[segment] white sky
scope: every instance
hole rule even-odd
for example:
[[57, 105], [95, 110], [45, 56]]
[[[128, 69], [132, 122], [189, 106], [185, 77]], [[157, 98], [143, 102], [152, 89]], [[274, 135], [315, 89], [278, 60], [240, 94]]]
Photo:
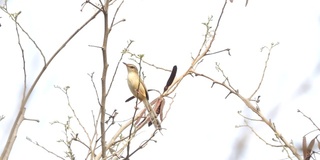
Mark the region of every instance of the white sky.
[[[253, 92], [259, 81], [267, 53], [260, 52], [260, 48], [273, 42], [281, 43], [273, 50], [264, 83], [258, 94], [262, 96], [260, 106], [263, 113], [274, 122], [281, 133], [289, 140], [293, 140], [294, 144], [299, 146], [303, 136], [314, 128], [310, 122], [296, 111], [300, 109], [319, 124], [320, 120], [318, 115], [319, 75], [320, 9], [320, 2], [315, 0], [296, 1], [282, 0], [249, 0], [248, 6], [244, 8], [245, 0], [237, 0], [227, 5], [212, 51], [231, 48], [231, 57], [224, 54], [207, 57], [197, 70], [219, 80], [224, 80], [214, 67], [215, 62], [219, 62], [233, 84], [243, 95], [248, 96]], [[235, 159], [239, 160], [256, 159], [284, 159], [287, 155], [279, 148], [273, 148], [264, 144], [247, 128], [235, 128], [235, 126], [243, 124], [243, 118], [236, 113], [240, 110], [249, 117], [256, 117], [233, 95], [224, 100], [229, 91], [219, 86], [210, 87], [212, 83], [199, 77], [193, 78], [189, 76], [181, 84], [176, 91], [176, 98], [166, 120], [161, 124], [165, 129], [162, 135], [156, 135], [157, 143], [151, 143], [131, 158], [141, 160], [154, 159]], [[24, 121], [21, 126], [10, 159], [55, 159], [55, 157], [26, 140], [27, 136], [63, 157], [66, 149], [55, 141], [63, 138], [63, 127], [52, 126], [48, 123], [57, 120], [64, 122], [71, 113], [63, 93], [52, 86], [57, 85], [62, 87], [70, 86], [69, 94], [71, 102], [89, 131], [92, 124], [91, 110], [97, 110], [98, 106], [88, 73], [95, 72], [95, 81], [99, 87], [102, 60], [100, 50], [87, 45], [102, 45], [102, 16], [100, 15], [71, 41], [53, 62], [39, 82], [27, 105], [26, 118], [40, 119], [40, 123]], [[130, 49], [135, 54], [145, 54], [145, 60], [153, 64], [169, 69], [174, 65], [178, 66], [178, 77], [189, 67], [191, 60], [190, 56], [197, 53], [202, 42], [205, 29], [201, 23], [205, 22], [209, 16], [213, 14], [215, 23], [221, 11], [223, 0], [201, 0], [197, 1], [185, 0], [166, 1], [144, 0], [134, 0], [124, 2], [117, 19], [125, 18], [126, 22], [120, 24], [112, 31], [109, 42], [109, 81], [122, 50], [130, 39], [135, 41]], [[18, 21], [37, 42], [48, 59], [73, 32], [90, 17], [95, 10], [87, 4], [83, 12], [80, 12], [82, 1], [71, 0], [67, 1], [59, 0], [54, 1], [26, 0], [22, 1], [8, 0], [8, 8], [11, 13], [22, 11]], [[7, 117], [0, 122], [0, 150], [2, 150], [19, 106], [23, 76], [20, 51], [17, 42], [14, 25], [1, 10], [0, 15], [0, 69], [2, 76], [0, 83], [0, 114]], [[118, 120], [126, 120], [132, 115], [134, 102], [123, 103], [130, 95], [126, 80], [126, 68], [121, 63], [108, 103], [107, 113], [111, 113], [115, 108], [119, 111]], [[27, 61], [28, 81], [29, 86], [43, 64], [38, 52], [26, 38], [22, 36]], [[169, 74], [143, 64], [147, 87], [162, 90]], [[261, 123], [250, 123], [269, 143], [278, 144], [271, 141], [274, 136], [268, 127]], [[83, 159], [87, 150], [74, 143], [77, 159]], [[138, 144], [152, 132], [153, 128], [144, 128], [137, 140]], [[235, 145], [243, 139], [244, 153], [240, 156], [235, 155], [239, 149]], [[125, 56], [123, 61], [130, 62], [129, 56]], [[156, 94], [150, 92], [151, 98], [155, 98]]]

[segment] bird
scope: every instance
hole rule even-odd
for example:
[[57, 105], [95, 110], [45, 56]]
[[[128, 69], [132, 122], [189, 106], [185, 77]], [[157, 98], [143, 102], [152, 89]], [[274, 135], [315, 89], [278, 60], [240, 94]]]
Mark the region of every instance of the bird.
[[143, 102], [148, 112], [152, 123], [155, 127], [157, 130], [161, 130], [161, 125], [154, 110], [152, 108], [148, 100], [149, 100], [149, 97], [146, 86], [142, 80], [139, 75], [138, 70], [136, 66], [132, 64], [128, 64], [123, 62], [124, 65], [126, 65], [128, 73], [127, 78], [127, 80], [128, 86], [132, 94], [138, 99]]

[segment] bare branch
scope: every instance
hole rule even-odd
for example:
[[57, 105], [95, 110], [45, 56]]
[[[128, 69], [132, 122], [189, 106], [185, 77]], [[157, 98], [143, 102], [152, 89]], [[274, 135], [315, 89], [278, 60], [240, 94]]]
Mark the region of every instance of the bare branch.
[[94, 88], [97, 99], [97, 101], [100, 107], [101, 107], [101, 104], [98, 93], [94, 80], [93, 81], [94, 72], [90, 74], [88, 74], [90, 77], [92, 84]]
[[123, 19], [115, 23], [115, 20], [118, 12], [124, 2], [124, 0], [122, 0], [120, 4], [117, 8], [114, 14], [110, 27], [109, 31], [110, 33], [113, 27], [121, 22], [124, 22], [126, 20], [124, 19]]
[[297, 112], [301, 113], [304, 117], [305, 117], [315, 126], [318, 131], [320, 131], [320, 129], [309, 116], [305, 115], [302, 111], [298, 109]]
[[258, 116], [262, 119], [260, 120], [263, 121], [275, 134], [277, 138], [283, 142], [285, 147], [289, 148], [294, 156], [300, 160], [301, 158], [296, 148], [287, 141], [276, 128], [274, 124], [261, 113], [259, 109], [253, 106], [249, 99], [244, 97], [228, 85], [225, 84], [225, 83], [217, 81], [210, 77], [203, 74], [198, 73], [193, 71], [196, 75], [201, 76], [210, 80], [215, 83], [220, 85], [226, 88], [231, 93], [235, 94], [238, 98], [242, 100], [246, 106]]
[[[182, 75], [174, 81], [170, 87], [168, 87], [168, 90], [161, 95], [164, 97], [172, 93], [178, 86], [185, 76], [186, 76], [193, 72], [193, 67], [208, 53], [214, 41], [216, 35], [219, 28], [222, 17], [227, 4], [227, 0], [225, 0], [225, 2], [220, 13], [217, 23], [212, 36], [211, 35], [211, 39], [208, 43], [206, 48], [201, 52], [202, 53], [196, 56], [198, 57], [195, 57], [188, 70]], [[209, 33], [206, 33], [207, 36]], [[204, 38], [206, 39], [207, 37]], [[207, 31], [208, 32], [208, 28]], [[203, 40], [205, 41], [207, 40]], [[204, 46], [203, 44], [202, 46]]]
[[[38, 45], [35, 41], [29, 34], [25, 29], [24, 31], [24, 29], [17, 20], [18, 16], [21, 12], [20, 12], [17, 14], [10, 14], [7, 10], [6, 8], [0, 6], [0, 10], [1, 9], [6, 13], [8, 14], [11, 19], [15, 22], [17, 34], [18, 32], [18, 28], [22, 29], [21, 30], [29, 39], [38, 50], [39, 51], [42, 58], [44, 62], [44, 66], [46, 66], [46, 59], [42, 51]], [[17, 41], [20, 41], [20, 38], [18, 34], [18, 38], [19, 40]], [[20, 47], [21, 48], [20, 42], [18, 42]]]
[[266, 47], [266, 46], [262, 48], [261, 49], [261, 53], [265, 47], [266, 48], [268, 49], [268, 53], [267, 58], [265, 62], [264, 70], [263, 70], [261, 79], [257, 88], [256, 89], [249, 98], [251, 100], [252, 98], [257, 92], [259, 90], [264, 79], [264, 78], [268, 64], [268, 63], [272, 49], [274, 49], [272, 48], [276, 46], [280, 43], [276, 43], [274, 44], [272, 43], [270, 48]]
[[257, 137], [267, 145], [274, 147], [285, 147], [282, 145], [275, 145], [268, 142], [264, 139], [250, 126], [246, 120], [244, 120], [245, 124], [246, 125], [241, 125], [236, 127], [248, 127], [256, 136]]
[[48, 152], [48, 153], [53, 155], [60, 159], [65, 160], [64, 158], [53, 152], [48, 149], [37, 142], [36, 141], [32, 141], [32, 139], [28, 137], [26, 137], [27, 140], [39, 147], [43, 149]]
[[[119, 65], [124, 55], [125, 54], [121, 54], [120, 58], [119, 59], [115, 70], [111, 80], [110, 84], [108, 88], [108, 90], [106, 94], [107, 97], [108, 95], [109, 94], [112, 87], [112, 85], [114, 81], [117, 71], [119, 67]], [[128, 45], [127, 46], [124, 50], [129, 50], [129, 48], [133, 42], [134, 41], [129, 41]]]
[[72, 106], [69, 98], [68, 91], [70, 87], [68, 86], [62, 89], [61, 87], [57, 86], [55, 87], [59, 89], [65, 94], [65, 97], [66, 95], [68, 105], [72, 112], [74, 117], [75, 117], [78, 123], [82, 128], [82, 129], [86, 135], [88, 139], [89, 142], [93, 141], [91, 140], [89, 135], [87, 131], [81, 122], [75, 111]]
[[106, 80], [108, 68], [109, 67], [107, 53], [107, 44], [109, 36], [109, 19], [108, 15], [109, 9], [109, 0], [106, 0], [104, 6], [101, 7], [102, 12], [104, 16], [104, 36], [102, 46], [102, 59], [103, 67], [101, 77], [101, 100], [100, 115], [101, 113], [100, 121], [101, 139], [102, 159], [105, 159], [106, 157], [106, 149], [105, 130], [105, 124], [106, 104], [106, 94], [107, 96], [106, 89]]

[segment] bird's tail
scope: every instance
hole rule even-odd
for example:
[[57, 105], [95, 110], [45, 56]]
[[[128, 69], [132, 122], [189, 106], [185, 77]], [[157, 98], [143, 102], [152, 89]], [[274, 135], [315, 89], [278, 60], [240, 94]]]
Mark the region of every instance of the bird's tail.
[[150, 119], [153, 124], [157, 130], [161, 130], [161, 125], [158, 119], [157, 120], [157, 116], [155, 112], [152, 108], [150, 104], [146, 98], [143, 102], [145, 106], [148, 111]]

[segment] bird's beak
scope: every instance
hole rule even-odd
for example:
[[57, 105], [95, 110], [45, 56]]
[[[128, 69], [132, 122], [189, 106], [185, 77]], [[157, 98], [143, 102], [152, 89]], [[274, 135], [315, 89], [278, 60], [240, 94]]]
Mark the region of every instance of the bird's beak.
[[127, 63], [123, 62], [123, 64], [127, 66]]

